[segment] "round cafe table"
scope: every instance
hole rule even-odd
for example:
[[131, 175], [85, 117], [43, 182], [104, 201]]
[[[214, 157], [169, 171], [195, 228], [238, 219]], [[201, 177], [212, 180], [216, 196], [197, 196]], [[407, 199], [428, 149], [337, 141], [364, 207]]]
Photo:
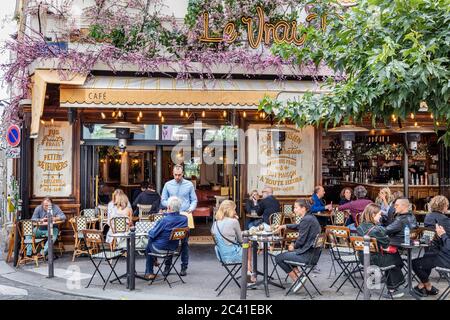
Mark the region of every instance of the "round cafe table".
[[[269, 273], [268, 266], [269, 256], [269, 252], [268, 248], [270, 243], [278, 243], [283, 241], [283, 237], [275, 236], [272, 233], [268, 234], [250, 235], [248, 240], [252, 242], [253, 254], [253, 272], [256, 276], [257, 274], [263, 275], [263, 279], [256, 282], [255, 286], [264, 285], [265, 292], [267, 297], [269, 297], [269, 284], [273, 285], [280, 288], [284, 289], [284, 287], [277, 283], [269, 279]], [[263, 243], [263, 272], [258, 271], [257, 266], [257, 251], [258, 243]]]

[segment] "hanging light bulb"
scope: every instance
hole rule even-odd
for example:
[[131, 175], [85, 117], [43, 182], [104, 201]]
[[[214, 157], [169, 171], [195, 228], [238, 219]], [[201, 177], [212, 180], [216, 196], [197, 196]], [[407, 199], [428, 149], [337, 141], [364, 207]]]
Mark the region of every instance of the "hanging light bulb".
[[180, 112], [180, 116], [183, 117], [184, 116], [184, 112], [182, 109]]
[[160, 110], [158, 113], [158, 117], [162, 118], [160, 117], [162, 117], [162, 112]]
[[164, 116], [161, 116], [161, 121], [163, 124], [164, 120]]
[[417, 127], [418, 125], [417, 121], [416, 123], [415, 121], [414, 126]]
[[432, 113], [430, 115], [431, 120], [432, 119], [434, 119], [434, 117]]
[[206, 114], [204, 110], [203, 109], [201, 116], [204, 118]]
[[139, 113], [139, 118], [142, 118], [143, 116], [143, 114], [141, 110]]
[[185, 114], [185, 115], [188, 120], [189, 116], [188, 112], [185, 113]]
[[243, 113], [243, 118], [246, 118], [247, 115], [245, 110]]
[[438, 120], [436, 123], [437, 127], [438, 126], [440, 125]]
[[106, 117], [105, 113], [103, 112], [101, 112], [101, 115], [102, 119], [105, 119]]
[[54, 123], [54, 119], [52, 117], [51, 122], [52, 126]]
[[140, 122], [140, 117], [138, 116], [137, 118], [137, 122]]
[[227, 112], [225, 109], [223, 112], [223, 117], [226, 117], [227, 116]]
[[45, 125], [45, 121], [43, 120], [39, 121], [41, 122], [41, 124]]
[[115, 111], [112, 112], [112, 117], [114, 118], [116, 115]]
[[411, 120], [412, 119], [416, 118], [415, 117], [415, 116], [412, 112], [410, 115]]
[[118, 117], [122, 117], [122, 113], [119, 109], [118, 113]]

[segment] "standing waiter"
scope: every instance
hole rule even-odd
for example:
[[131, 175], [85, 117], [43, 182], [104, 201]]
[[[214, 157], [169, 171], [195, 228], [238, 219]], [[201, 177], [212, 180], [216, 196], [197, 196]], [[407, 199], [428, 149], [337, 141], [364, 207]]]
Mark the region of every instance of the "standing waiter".
[[[165, 184], [162, 192], [161, 203], [163, 207], [168, 207], [168, 199], [173, 196], [178, 197], [182, 202], [180, 212], [190, 214], [197, 208], [197, 197], [195, 193], [195, 189], [193, 183], [183, 178], [184, 173], [182, 165], [177, 164], [173, 169], [173, 174], [174, 178]], [[181, 270], [180, 275], [186, 277], [189, 257], [188, 238], [185, 238], [182, 243], [181, 252]], [[166, 261], [165, 269], [163, 273], [165, 276], [169, 272], [171, 263], [170, 259]]]

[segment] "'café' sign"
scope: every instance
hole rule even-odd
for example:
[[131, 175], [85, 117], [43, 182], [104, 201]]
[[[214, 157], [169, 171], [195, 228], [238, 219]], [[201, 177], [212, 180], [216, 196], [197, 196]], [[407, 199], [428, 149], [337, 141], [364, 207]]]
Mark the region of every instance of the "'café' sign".
[[71, 127], [68, 122], [55, 122], [48, 122], [40, 126], [38, 138], [34, 142], [34, 175], [33, 192], [36, 197], [41, 197], [46, 196], [57, 197], [70, 196], [72, 189], [72, 148]]
[[[241, 20], [247, 29], [247, 38], [251, 48], [256, 49], [260, 45], [263, 40], [266, 45], [271, 44], [272, 38], [274, 43], [285, 43], [294, 44], [298, 46], [302, 45], [306, 39], [306, 34], [299, 35], [298, 32], [297, 20], [288, 21], [281, 20], [274, 24], [265, 21], [265, 15], [263, 10], [261, 7], [257, 7], [257, 26], [254, 30], [254, 19], [251, 17], [242, 17]], [[202, 42], [217, 43], [223, 42], [231, 44], [238, 38], [239, 34], [237, 32], [235, 22], [227, 22], [223, 30], [223, 37], [214, 37], [209, 35], [209, 15], [206, 11], [203, 15], [203, 20], [204, 26], [203, 33], [198, 40]], [[318, 17], [317, 14], [311, 13], [306, 18], [306, 22], [310, 22]], [[326, 18], [324, 15], [321, 19], [321, 28], [324, 30], [326, 26]]]

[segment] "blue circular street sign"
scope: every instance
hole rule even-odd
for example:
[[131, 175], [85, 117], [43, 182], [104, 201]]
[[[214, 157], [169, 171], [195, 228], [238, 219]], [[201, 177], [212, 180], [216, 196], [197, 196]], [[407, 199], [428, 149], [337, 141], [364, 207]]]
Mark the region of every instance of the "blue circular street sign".
[[16, 125], [12, 125], [8, 128], [6, 137], [8, 144], [12, 147], [17, 147], [20, 143], [20, 128]]

